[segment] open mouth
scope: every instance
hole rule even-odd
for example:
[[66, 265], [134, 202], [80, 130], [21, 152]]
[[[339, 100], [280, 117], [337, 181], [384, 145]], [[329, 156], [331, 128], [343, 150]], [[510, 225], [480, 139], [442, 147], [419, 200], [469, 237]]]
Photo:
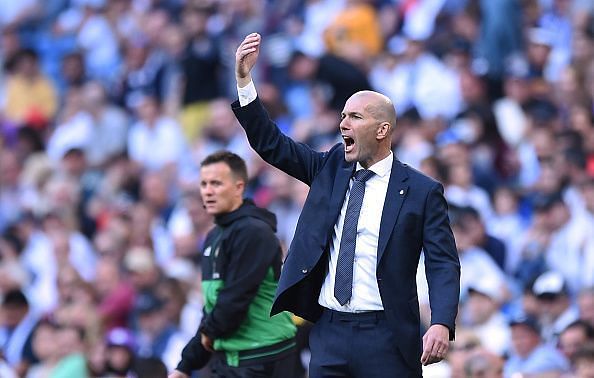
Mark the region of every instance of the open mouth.
[[351, 137], [343, 135], [343, 139], [345, 147], [345, 152], [350, 152], [353, 150], [355, 143], [354, 139], [351, 138]]

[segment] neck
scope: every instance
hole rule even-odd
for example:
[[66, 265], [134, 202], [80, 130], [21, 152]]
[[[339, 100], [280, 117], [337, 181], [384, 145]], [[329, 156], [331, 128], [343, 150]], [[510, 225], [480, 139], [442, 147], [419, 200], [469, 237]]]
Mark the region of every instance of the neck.
[[359, 163], [363, 168], [367, 169], [375, 164], [380, 161], [388, 157], [391, 151], [390, 150], [386, 150], [379, 153], [377, 155], [370, 159], [363, 161], [359, 161]]

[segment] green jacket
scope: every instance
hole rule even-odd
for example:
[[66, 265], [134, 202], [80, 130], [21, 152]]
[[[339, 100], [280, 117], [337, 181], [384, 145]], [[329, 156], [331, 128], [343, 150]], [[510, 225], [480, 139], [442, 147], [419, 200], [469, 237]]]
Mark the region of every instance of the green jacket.
[[[197, 335], [189, 343], [200, 342], [200, 332], [214, 340], [214, 350], [225, 352], [229, 366], [237, 366], [244, 361], [261, 358], [272, 357], [294, 347], [293, 339], [297, 330], [289, 313], [285, 312], [269, 317], [280, 274], [282, 259], [282, 252], [280, 243], [275, 235], [276, 227], [276, 218], [274, 214], [253, 204], [252, 200], [245, 200], [241, 207], [233, 212], [217, 216], [215, 220], [216, 226], [207, 236], [203, 253], [202, 266], [202, 285], [205, 303], [204, 316]], [[186, 356], [182, 352], [182, 363], [201, 353], [199, 345], [185, 348]]]

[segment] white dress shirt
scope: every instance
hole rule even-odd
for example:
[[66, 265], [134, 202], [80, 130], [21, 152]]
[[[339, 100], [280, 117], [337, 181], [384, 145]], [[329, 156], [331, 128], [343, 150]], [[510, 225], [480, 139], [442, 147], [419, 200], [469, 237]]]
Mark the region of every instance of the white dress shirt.
[[[382, 212], [385, 200], [394, 157], [392, 153], [385, 158], [368, 168], [375, 173], [366, 183], [365, 194], [357, 226], [357, 233], [354, 263], [352, 298], [342, 307], [334, 296], [334, 287], [337, 263], [347, 206], [353, 180], [352, 178], [338, 218], [334, 228], [326, 277], [322, 286], [318, 302], [321, 306], [338, 311], [349, 312], [358, 312], [384, 310], [382, 304], [376, 277], [378, 240]], [[361, 165], [357, 162], [357, 170], [362, 169]]]
[[[342, 307], [334, 296], [334, 286], [338, 256], [343, 227], [352, 181], [350, 183], [338, 218], [334, 228], [326, 277], [322, 286], [318, 301], [321, 306], [338, 311], [349, 312], [358, 312], [384, 310], [382, 304], [376, 277], [377, 253], [380, 223], [394, 157], [392, 152], [385, 158], [368, 168], [376, 174], [366, 182], [366, 188], [357, 227], [356, 247], [354, 264], [352, 298]], [[238, 87], [239, 102], [242, 107], [256, 99], [257, 95], [255, 85], [251, 82], [243, 88]], [[356, 170], [364, 169], [358, 162]]]

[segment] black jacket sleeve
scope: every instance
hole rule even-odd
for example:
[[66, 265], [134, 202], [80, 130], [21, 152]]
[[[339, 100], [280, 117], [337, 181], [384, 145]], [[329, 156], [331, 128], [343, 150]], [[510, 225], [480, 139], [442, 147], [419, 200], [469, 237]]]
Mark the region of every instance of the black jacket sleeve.
[[263, 224], [249, 224], [241, 227], [241, 231], [232, 234], [223, 247], [230, 251], [229, 262], [225, 271], [224, 285], [219, 291], [216, 304], [211, 312], [205, 315], [199, 331], [214, 339], [230, 336], [239, 328], [246, 316], [250, 305], [257, 293], [259, 287], [276, 256], [281, 253], [281, 248], [278, 240], [270, 228]]
[[201, 343], [201, 338], [200, 333], [197, 333], [187, 344], [182, 351], [181, 356], [181, 360], [175, 369], [191, 376], [192, 371], [200, 369], [207, 365], [212, 353], [206, 350]]

